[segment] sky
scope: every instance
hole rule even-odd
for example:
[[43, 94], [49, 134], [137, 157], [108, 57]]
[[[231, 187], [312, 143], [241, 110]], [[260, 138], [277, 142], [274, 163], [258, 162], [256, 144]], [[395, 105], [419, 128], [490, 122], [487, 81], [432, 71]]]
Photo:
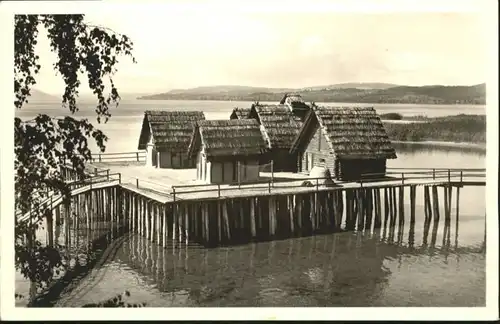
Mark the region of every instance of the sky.
[[[127, 58], [121, 59], [115, 81], [121, 92], [146, 93], [166, 92], [171, 89], [216, 85], [236, 85], [278, 87], [305, 87], [350, 82], [379, 82], [409, 85], [470, 85], [485, 82], [488, 69], [485, 57], [488, 34], [485, 30], [484, 17], [478, 12], [414, 12], [384, 13], [296, 11], [220, 10], [220, 7], [199, 9], [173, 10], [159, 6], [144, 6], [143, 10], [103, 10], [86, 13], [86, 19], [89, 23], [110, 28], [131, 38], [135, 44], [134, 54], [138, 64], [134, 64]], [[62, 93], [63, 83], [51, 68], [55, 58], [42, 31], [37, 50], [41, 59], [42, 69], [38, 78], [37, 89], [54, 94]]]

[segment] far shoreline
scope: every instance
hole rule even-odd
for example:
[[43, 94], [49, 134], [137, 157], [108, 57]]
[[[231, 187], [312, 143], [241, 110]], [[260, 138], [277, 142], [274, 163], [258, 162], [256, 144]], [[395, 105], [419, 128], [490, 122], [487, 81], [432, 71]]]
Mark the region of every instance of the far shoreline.
[[459, 142], [437, 141], [433, 140], [417, 141], [401, 141], [391, 140], [392, 143], [401, 144], [414, 144], [432, 146], [448, 147], [469, 148], [477, 148], [482, 149], [486, 151], [486, 143], [481, 143]]

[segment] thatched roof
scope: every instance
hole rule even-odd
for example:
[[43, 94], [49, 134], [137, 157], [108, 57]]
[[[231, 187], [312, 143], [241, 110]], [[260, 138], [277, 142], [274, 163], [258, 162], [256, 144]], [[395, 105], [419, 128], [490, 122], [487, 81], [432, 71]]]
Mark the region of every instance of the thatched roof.
[[319, 126], [333, 152], [338, 158], [349, 159], [391, 159], [396, 158], [395, 150], [391, 143], [380, 119], [373, 107], [314, 107], [312, 113], [308, 114], [303, 127], [299, 135], [295, 140], [291, 151], [302, 150], [305, 146], [313, 131]]
[[251, 118], [255, 118], [262, 126], [271, 148], [284, 149], [290, 149], [302, 126], [302, 123], [298, 117], [294, 116], [290, 109], [283, 105], [252, 105], [250, 116]]
[[194, 122], [205, 119], [203, 112], [197, 111], [145, 111], [143, 121], [139, 142], [138, 149], [142, 150], [145, 149], [151, 133], [152, 134], [155, 146], [160, 150], [184, 151], [189, 144], [194, 128]]
[[235, 107], [232, 112], [230, 116], [230, 119], [244, 119], [248, 118], [251, 108], [243, 108]]
[[267, 146], [265, 142], [264, 137], [257, 121], [253, 119], [234, 119], [232, 120], [206, 120], [197, 122], [189, 145], [188, 152], [190, 157], [194, 157], [203, 146], [205, 154], [209, 158], [216, 156], [249, 156], [253, 155], [257, 156], [263, 153], [267, 152]]
[[286, 104], [293, 108], [293, 109], [306, 110], [310, 109], [310, 108], [304, 101], [301, 96], [301, 95], [293, 93], [286, 93], [281, 100], [280, 103], [282, 105]]

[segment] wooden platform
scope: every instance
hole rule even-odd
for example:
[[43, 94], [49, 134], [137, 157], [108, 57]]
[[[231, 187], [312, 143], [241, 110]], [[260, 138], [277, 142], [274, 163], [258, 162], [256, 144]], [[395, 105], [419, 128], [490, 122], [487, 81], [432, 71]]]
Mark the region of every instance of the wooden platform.
[[[334, 186], [325, 186], [321, 184], [322, 180], [315, 180], [302, 173], [278, 172], [274, 173], [264, 172], [260, 173], [262, 181], [258, 183], [236, 184], [207, 184], [196, 180], [196, 169], [161, 169], [150, 167], [146, 167], [140, 163], [120, 162], [108, 163], [95, 163], [88, 166], [90, 171], [95, 170], [101, 172], [108, 167], [110, 172], [121, 174], [121, 184], [127, 189], [144, 195], [159, 202], [168, 202], [178, 200], [192, 200], [217, 199], [226, 197], [245, 197], [325, 191], [367, 187], [372, 188], [385, 188], [397, 186], [422, 185], [485, 186], [485, 181], [478, 181], [477, 177], [484, 179], [484, 174], [480, 173], [465, 175], [456, 172], [460, 169], [449, 169], [448, 174], [441, 169], [410, 169], [392, 174], [380, 179], [347, 182], [337, 181]], [[305, 180], [310, 180], [314, 187], [307, 187], [301, 186]]]
[[[324, 179], [308, 179], [308, 185], [304, 186], [303, 174], [293, 177], [282, 175], [260, 183], [225, 185], [174, 185], [127, 177], [119, 173], [112, 173], [108, 170], [97, 170], [95, 177], [69, 183], [72, 188], [70, 202], [62, 206], [62, 197], [51, 197], [46, 228], [53, 230], [59, 220], [70, 219], [64, 226], [75, 226], [76, 230], [81, 222], [90, 228], [103, 221], [119, 224], [125, 223], [128, 230], [141, 235], [164, 247], [169, 239], [176, 244], [181, 243], [196, 242], [208, 247], [213, 246], [258, 240], [270, 240], [298, 235], [310, 235], [332, 231], [377, 229], [382, 223], [392, 227], [405, 223], [405, 203], [410, 202], [410, 223], [414, 223], [416, 216], [416, 188], [423, 185], [425, 212], [425, 225], [429, 226], [430, 221], [439, 222], [441, 211], [438, 189], [442, 188], [444, 194], [443, 213], [446, 224], [451, 221], [452, 199], [455, 190], [456, 212], [458, 217], [460, 188], [469, 185], [485, 185], [485, 170], [445, 170], [433, 169], [428, 171], [406, 171], [390, 172], [376, 179], [324, 184]], [[161, 174], [163, 170], [151, 169], [142, 172], [155, 170], [154, 174]], [[53, 241], [53, 235], [49, 234], [49, 246]], [[74, 174], [68, 170], [67, 175], [74, 179]], [[171, 175], [176, 170], [167, 170]], [[51, 220], [54, 212], [56, 221]]]

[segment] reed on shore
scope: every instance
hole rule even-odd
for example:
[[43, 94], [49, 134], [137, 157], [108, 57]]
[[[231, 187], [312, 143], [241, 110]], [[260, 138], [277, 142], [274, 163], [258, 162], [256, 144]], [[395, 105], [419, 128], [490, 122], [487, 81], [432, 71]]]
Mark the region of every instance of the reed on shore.
[[423, 122], [399, 124], [397, 123], [384, 123], [384, 126], [391, 140], [396, 141], [432, 141], [453, 142], [482, 143], [486, 143], [486, 115], [469, 115], [461, 114], [459, 115], [424, 119]]

